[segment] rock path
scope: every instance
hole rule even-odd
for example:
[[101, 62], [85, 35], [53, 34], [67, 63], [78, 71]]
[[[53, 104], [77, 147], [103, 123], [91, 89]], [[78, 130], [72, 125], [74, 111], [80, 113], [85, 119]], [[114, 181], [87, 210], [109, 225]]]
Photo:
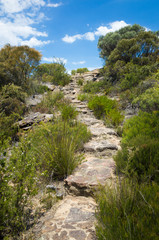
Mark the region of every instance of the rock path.
[[78, 120], [87, 125], [92, 134], [92, 139], [84, 145], [84, 153], [85, 161], [75, 169], [74, 173], [65, 179], [65, 184], [68, 195], [64, 197], [64, 199], [59, 202], [55, 211], [53, 208], [47, 212], [44, 216], [40, 218], [38, 222], [35, 226], [32, 231], [34, 235], [33, 239], [40, 240], [96, 240], [95, 229], [95, 215], [96, 203], [92, 197], [93, 189], [97, 187], [99, 183], [104, 184], [111, 181], [114, 177], [115, 164], [112, 157], [120, 147], [120, 140], [113, 128], [107, 128], [102, 121], [95, 118], [92, 111], [87, 108], [87, 103], [77, 100], [77, 97], [80, 91], [80, 89], [75, 80], [68, 85], [62, 88], [66, 98], [70, 99], [73, 106], [75, 106], [79, 113]]

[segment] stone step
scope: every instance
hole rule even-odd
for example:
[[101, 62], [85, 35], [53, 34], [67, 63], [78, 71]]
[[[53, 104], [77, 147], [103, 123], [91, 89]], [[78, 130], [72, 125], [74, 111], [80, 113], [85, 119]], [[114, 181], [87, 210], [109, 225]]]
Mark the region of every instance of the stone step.
[[85, 151], [92, 152], [97, 152], [95, 151], [101, 152], [108, 149], [114, 150], [118, 150], [118, 145], [110, 142], [110, 141], [103, 139], [92, 139], [92, 140], [85, 144], [84, 147]]
[[107, 180], [111, 179], [113, 177], [113, 173], [115, 169], [115, 163], [113, 159], [111, 158], [103, 159], [95, 157], [96, 156], [89, 156], [91, 157], [87, 157], [86, 161], [84, 161], [81, 165], [77, 167], [73, 174], [67, 177], [65, 181], [68, 191], [78, 196], [78, 195], [82, 195], [87, 196], [92, 195], [94, 188], [97, 188], [99, 184], [103, 185], [105, 184]]
[[77, 119], [88, 126], [94, 125], [95, 124], [100, 123], [103, 121], [96, 119], [93, 115], [91, 116], [86, 116], [84, 117], [79, 115], [77, 118]]
[[55, 212], [53, 209], [52, 209], [47, 212], [44, 217], [39, 218], [39, 223], [34, 226], [32, 232], [34, 236], [32, 239], [39, 240], [52, 240], [50, 239], [57, 240], [96, 240], [94, 223], [95, 219], [95, 213], [96, 203], [92, 198], [67, 196], [64, 200], [61, 201]]
[[103, 124], [95, 124], [92, 126], [93, 125], [89, 126], [88, 130], [89, 129], [93, 136], [97, 136], [108, 135], [113, 135], [117, 136], [117, 134], [114, 129], [105, 127]]

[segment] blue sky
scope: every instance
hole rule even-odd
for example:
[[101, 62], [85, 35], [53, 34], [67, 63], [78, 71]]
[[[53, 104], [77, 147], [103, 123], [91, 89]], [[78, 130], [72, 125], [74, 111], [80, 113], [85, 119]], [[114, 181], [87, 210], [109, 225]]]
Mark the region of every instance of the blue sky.
[[70, 72], [72, 69], [76, 69], [80, 67], [87, 67], [91, 69], [102, 67], [103, 63], [102, 59], [99, 58], [99, 53], [97, 47], [99, 36], [104, 35], [109, 32], [117, 30], [129, 24], [131, 25], [136, 23], [154, 31], [159, 30], [159, 0], [44, 0], [0, 0], [0, 47], [2, 47], [9, 42], [12, 45], [28, 45], [37, 49], [43, 54], [42, 62], [52, 62], [61, 59], [65, 64], [66, 69]]

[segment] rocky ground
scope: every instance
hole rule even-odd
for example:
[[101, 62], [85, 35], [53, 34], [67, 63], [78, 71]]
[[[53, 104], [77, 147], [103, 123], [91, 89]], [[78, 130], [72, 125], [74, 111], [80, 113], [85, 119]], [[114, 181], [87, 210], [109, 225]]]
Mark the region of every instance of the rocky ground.
[[[74, 173], [65, 179], [65, 188], [67, 193], [62, 200], [61, 200], [50, 210], [42, 217], [38, 221], [32, 230], [30, 239], [41, 240], [96, 240], [95, 229], [95, 217], [96, 203], [92, 196], [94, 189], [98, 187], [98, 184], [102, 184], [110, 183], [115, 178], [114, 174], [115, 164], [113, 156], [120, 147], [120, 139], [114, 129], [106, 127], [102, 121], [95, 118], [91, 110], [87, 109], [87, 103], [79, 101], [77, 98], [81, 88], [77, 85], [77, 81], [80, 76], [76, 76], [70, 84], [61, 89], [64, 93], [66, 98], [70, 99], [73, 106], [75, 106], [79, 113], [78, 120], [87, 125], [92, 134], [92, 139], [84, 145], [84, 157], [85, 159], [83, 163], [75, 169]], [[98, 73], [93, 72], [93, 74], [86, 74], [87, 81], [98, 77]]]

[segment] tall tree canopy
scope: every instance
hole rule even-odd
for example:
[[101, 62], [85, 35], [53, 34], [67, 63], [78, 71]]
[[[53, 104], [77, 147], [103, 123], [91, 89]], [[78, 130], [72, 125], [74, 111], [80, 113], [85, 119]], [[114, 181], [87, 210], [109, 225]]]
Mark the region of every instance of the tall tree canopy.
[[117, 31], [109, 33], [104, 36], [101, 36], [99, 39], [98, 43], [98, 47], [100, 51], [100, 56], [106, 60], [108, 60], [107, 59], [111, 53], [116, 47], [119, 41], [123, 39], [131, 39], [135, 37], [140, 32], [144, 32], [145, 30], [144, 28], [139, 25], [135, 24], [132, 26], [127, 26]]
[[38, 65], [41, 59], [41, 54], [36, 50], [27, 46], [12, 46], [8, 44], [3, 47], [0, 51], [0, 87], [7, 84], [12, 83], [16, 85], [22, 86], [22, 88], [27, 88], [29, 84], [29, 79], [32, 73]]
[[158, 38], [159, 33], [157, 32], [148, 31], [144, 28], [139, 25], [134, 25], [125, 27], [113, 33], [109, 33], [104, 36], [99, 38], [98, 47], [100, 51], [100, 55], [106, 62], [105, 71], [106, 75], [106, 79], [112, 83], [121, 82], [122, 89], [126, 89], [136, 85], [146, 77], [151, 74], [156, 72], [158, 68], [159, 50], [159, 36]]

